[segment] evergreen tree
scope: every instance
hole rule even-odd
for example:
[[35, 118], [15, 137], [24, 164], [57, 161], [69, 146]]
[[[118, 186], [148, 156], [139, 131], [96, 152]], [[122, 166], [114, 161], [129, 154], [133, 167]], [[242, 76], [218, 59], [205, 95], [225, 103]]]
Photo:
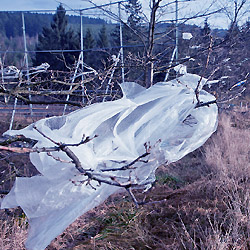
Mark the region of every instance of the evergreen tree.
[[5, 22], [5, 31], [6, 35], [8, 38], [17, 36], [21, 36], [22, 34], [22, 22], [21, 15], [12, 15], [12, 13], [7, 12], [6, 15], [8, 22]]
[[95, 41], [92, 35], [92, 33], [89, 27], [86, 32], [86, 35], [84, 39], [84, 49], [87, 49], [85, 50], [93, 48], [95, 44]]
[[[134, 45], [141, 41], [140, 40], [138, 34], [139, 34], [141, 30], [142, 16], [142, 7], [139, 1], [140, 0], [128, 0], [126, 6], [126, 11], [129, 15], [128, 20], [127, 18], [127, 23], [122, 25], [123, 41], [124, 45]], [[119, 25], [116, 25], [116, 26], [111, 35], [112, 37], [113, 45], [118, 46], [120, 45], [120, 36]]]
[[103, 23], [103, 25], [99, 33], [99, 36], [97, 42], [97, 46], [100, 48], [107, 48], [109, 45], [108, 37], [107, 34], [106, 27]]
[[138, 1], [140, 0], [128, 0], [128, 4], [126, 5], [126, 9], [129, 14], [129, 16], [127, 22], [128, 26], [135, 30], [141, 25], [142, 19], [142, 7], [140, 2]]
[[[79, 49], [79, 40], [73, 31], [67, 27], [68, 21], [65, 10], [61, 4], [60, 4], [54, 16], [50, 27], [44, 27], [42, 32], [43, 33], [39, 35], [37, 49], [38, 51], [49, 50], [72, 50]], [[74, 64], [76, 58], [78, 53], [67, 53], [53, 54], [49, 52], [37, 52], [34, 60], [33, 61], [33, 65], [40, 65], [41, 63], [48, 62], [51, 69], [60, 70], [68, 70], [67, 66], [70, 66]]]
[[86, 34], [84, 40], [84, 50], [87, 50], [84, 53], [84, 63], [85, 61], [88, 65], [93, 66], [96, 60], [96, 59], [92, 51], [91, 50], [95, 45], [95, 41], [94, 39], [91, 31], [89, 27], [86, 32]]
[[208, 21], [209, 20], [205, 19], [204, 26], [201, 30], [201, 43], [203, 43], [205, 45], [209, 45], [210, 41], [211, 29], [208, 23]]
[[214, 79], [218, 79], [223, 76], [229, 77], [225, 80], [223, 80], [223, 85], [217, 87], [220, 92], [223, 88], [227, 90], [233, 85], [246, 77], [246, 75], [249, 71], [248, 55], [247, 54], [249, 49], [244, 42], [244, 38], [245, 34], [242, 33], [242, 29], [239, 27], [237, 23], [232, 23], [226, 33], [224, 40], [223, 46], [214, 53], [213, 53], [215, 58], [210, 58], [210, 61], [215, 62], [214, 67], [218, 67], [218, 69], [214, 75]]
[[225, 38], [227, 45], [231, 46], [236, 43], [235, 42], [235, 41], [240, 39], [241, 34], [240, 29], [237, 23], [231, 23], [228, 30], [227, 31]]
[[[142, 31], [142, 10], [141, 4], [139, 0], [127, 0], [126, 9], [128, 15], [127, 23], [122, 25], [122, 33], [124, 49], [124, 57], [126, 68], [125, 68], [127, 80], [133, 80], [138, 78], [142, 74], [136, 64], [136, 57], [141, 56], [143, 52], [143, 48], [138, 46], [138, 45], [143, 43], [140, 38]], [[112, 40], [112, 46], [120, 46], [120, 25], [117, 25], [111, 34]]]
[[[118, 23], [111, 32], [110, 40], [111, 46], [120, 46], [120, 33], [119, 28], [120, 30], [120, 26]], [[124, 28], [124, 25], [123, 26]]]
[[204, 26], [201, 30], [201, 34], [202, 36], [206, 36], [210, 34], [211, 33], [211, 29], [208, 23], [208, 19], [206, 18], [204, 22]]
[[104, 62], [106, 65], [107, 61], [108, 57], [109, 57], [107, 52], [106, 51], [110, 49], [106, 49], [109, 47], [109, 42], [107, 34], [106, 25], [103, 25], [98, 35], [97, 43], [97, 47], [103, 49], [97, 54], [96, 55], [96, 65], [98, 68], [102, 68], [104, 66]]
[[[134, 45], [141, 41], [140, 40], [138, 34], [140, 34], [141, 30], [142, 16], [142, 7], [140, 2], [138, 1], [140, 0], [128, 0], [128, 4], [126, 6], [126, 10], [129, 15], [128, 19], [127, 20], [127, 25], [124, 26], [123, 32], [123, 36], [124, 44], [129, 45]], [[133, 50], [132, 50], [131, 52], [137, 52]]]

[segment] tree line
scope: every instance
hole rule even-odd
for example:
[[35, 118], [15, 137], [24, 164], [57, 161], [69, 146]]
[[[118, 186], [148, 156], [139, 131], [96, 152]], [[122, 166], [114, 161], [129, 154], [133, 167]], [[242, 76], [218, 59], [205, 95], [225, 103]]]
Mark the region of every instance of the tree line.
[[[22, 36], [22, 21], [21, 12], [12, 12], [0, 11], [0, 31], [1, 35], [5, 36], [9, 39], [18, 36]], [[26, 35], [30, 37], [36, 36], [41, 33], [44, 27], [48, 27], [53, 19], [53, 14], [47, 13], [35, 13], [25, 12], [25, 17]], [[79, 16], [71, 15], [67, 15], [68, 23], [72, 28], [76, 30], [79, 25]], [[106, 24], [105, 20], [98, 18], [92, 18], [83, 16], [83, 23], [92, 24]]]

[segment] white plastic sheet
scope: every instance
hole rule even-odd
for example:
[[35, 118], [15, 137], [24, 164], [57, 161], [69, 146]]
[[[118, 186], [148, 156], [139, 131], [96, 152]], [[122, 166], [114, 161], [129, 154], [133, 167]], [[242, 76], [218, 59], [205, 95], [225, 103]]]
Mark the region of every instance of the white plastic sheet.
[[185, 32], [183, 33], [182, 34], [182, 38], [185, 40], [189, 40], [193, 38], [193, 35], [190, 33]]
[[[66, 143], [78, 143], [81, 139], [83, 134], [90, 136], [98, 135], [99, 136], [86, 144], [70, 148], [79, 158], [84, 168], [96, 170], [121, 167], [120, 161], [130, 162], [145, 152], [144, 143], [149, 141], [152, 146], [156, 145], [148, 157], [150, 161], [146, 164], [141, 162], [135, 163], [137, 168], [132, 171], [116, 171], [111, 174], [126, 179], [130, 175], [134, 183], [143, 184], [154, 180], [154, 172], [159, 165], [165, 162], [175, 162], [190, 152], [201, 146], [216, 129], [217, 125], [217, 104], [195, 108], [197, 103], [194, 90], [200, 78], [196, 75], [186, 74], [180, 78], [167, 82], [158, 83], [147, 90], [134, 83], [124, 83], [122, 87], [124, 95], [122, 99], [115, 101], [94, 104], [65, 116], [44, 119], [34, 123], [38, 129], [55, 141]], [[79, 216], [103, 202], [109, 196], [120, 188], [103, 184], [99, 186], [96, 182], [91, 183], [96, 189], [88, 185], [75, 185], [71, 180], [80, 180], [84, 178], [72, 164], [59, 162], [45, 153], [30, 153], [30, 160], [42, 175], [29, 178], [17, 178], [14, 186], [9, 194], [5, 198], [1, 204], [2, 208], [20, 206], [29, 218], [30, 231], [26, 245], [27, 249], [38, 250], [43, 249], [71, 223]], [[36, 131], [32, 125], [18, 131], [7, 131], [7, 135], [17, 135], [21, 134], [29, 138], [39, 140], [35, 147], [45, 147], [55, 145]], [[215, 100], [213, 96], [201, 90], [199, 99], [204, 102]], [[65, 160], [71, 160], [62, 152], [54, 152], [53, 155]], [[205, 83], [203, 79], [201, 86]]]

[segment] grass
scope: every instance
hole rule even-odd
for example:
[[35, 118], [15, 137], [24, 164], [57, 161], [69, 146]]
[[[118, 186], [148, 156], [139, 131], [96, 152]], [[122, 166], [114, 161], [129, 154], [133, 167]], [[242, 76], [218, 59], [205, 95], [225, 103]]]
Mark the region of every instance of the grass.
[[[211, 137], [203, 147], [188, 155], [178, 162], [158, 168], [157, 180], [154, 186], [146, 195], [146, 201], [160, 201], [142, 206], [138, 210], [125, 193], [115, 194], [101, 205], [82, 216], [72, 224], [48, 246], [47, 250], [69, 249], [74, 250], [86, 249], [107, 250], [113, 250], [176, 249], [223, 250], [250, 249], [250, 195], [249, 191], [250, 185], [250, 149], [249, 145], [250, 139], [250, 116], [248, 111], [226, 114], [221, 114], [217, 132]], [[7, 215], [3, 210], [0, 216], [1, 223], [0, 234], [0, 249], [24, 249], [24, 241], [27, 235], [27, 221], [20, 209], [11, 209]], [[139, 190], [135, 192], [138, 198], [143, 199], [144, 195]]]

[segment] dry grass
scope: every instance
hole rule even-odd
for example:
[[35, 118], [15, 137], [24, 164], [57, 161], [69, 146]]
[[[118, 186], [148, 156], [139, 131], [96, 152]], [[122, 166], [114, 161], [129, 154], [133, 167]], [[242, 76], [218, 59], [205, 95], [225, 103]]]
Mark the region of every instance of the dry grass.
[[[158, 203], [142, 206], [138, 210], [125, 194], [118, 194], [111, 197], [103, 204], [84, 215], [67, 228], [64, 233], [55, 239], [47, 249], [52, 250], [70, 249], [74, 250], [89, 249], [103, 250], [156, 249], [179, 249], [224, 250], [250, 249], [250, 197], [249, 193], [250, 183], [250, 148], [249, 113], [244, 113], [235, 115], [230, 115], [221, 114], [219, 129], [202, 148], [187, 156], [179, 162], [166, 167], [161, 167], [158, 172], [158, 182], [147, 195], [148, 200], [167, 200]], [[2, 225], [0, 235], [0, 249], [23, 249], [23, 241], [26, 236], [27, 230], [26, 218], [22, 218], [21, 210], [13, 210], [10, 215], [2, 214]], [[138, 190], [137, 197], [144, 198]]]
[[28, 224], [27, 219], [24, 215], [20, 210], [21, 209], [15, 209], [14, 212], [15, 213], [9, 212], [8, 215], [3, 212], [0, 213], [1, 216], [0, 221], [0, 249], [7, 250], [14, 250], [12, 249], [18, 250], [25, 249], [24, 244], [27, 237], [27, 230]]

